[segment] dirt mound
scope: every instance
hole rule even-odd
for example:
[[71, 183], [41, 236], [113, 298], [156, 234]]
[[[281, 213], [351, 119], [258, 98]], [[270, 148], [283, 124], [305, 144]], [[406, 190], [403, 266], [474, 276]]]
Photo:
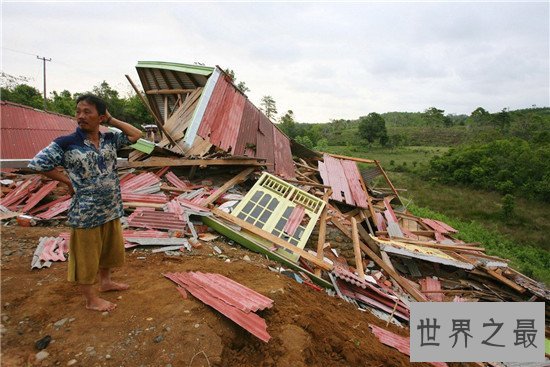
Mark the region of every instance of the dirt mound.
[[[224, 242], [215, 243], [222, 251], [221, 255], [212, 250], [212, 245], [206, 243], [200, 248], [176, 257], [141, 249], [127, 250], [127, 266], [114, 272], [114, 279], [130, 283], [131, 291], [106, 293], [105, 298], [118, 303], [118, 308], [114, 312], [105, 314], [85, 310], [83, 300], [76, 288], [66, 281], [66, 263], [54, 263], [50, 268], [29, 271], [32, 254], [41, 236], [56, 236], [69, 228], [23, 227], [2, 227], [2, 366], [65, 366], [72, 362], [76, 366], [267, 366], [279, 367], [294, 366], [409, 366], [408, 357], [380, 343], [368, 329], [369, 322], [385, 327], [385, 323], [368, 313], [361, 312], [350, 304], [301, 284], [268, 269], [276, 264], [255, 253]], [[176, 291], [176, 285], [162, 276], [164, 272], [202, 271], [222, 274], [274, 300], [274, 307], [258, 313], [266, 320], [271, 339], [267, 344], [261, 341], [221, 314], [190, 295], [185, 299]], [[35, 341], [49, 334], [53, 340], [45, 350], [49, 355], [41, 361], [36, 361]], [[391, 325], [387, 329], [406, 336], [407, 331]], [[243, 260], [246, 254], [251, 261]]]

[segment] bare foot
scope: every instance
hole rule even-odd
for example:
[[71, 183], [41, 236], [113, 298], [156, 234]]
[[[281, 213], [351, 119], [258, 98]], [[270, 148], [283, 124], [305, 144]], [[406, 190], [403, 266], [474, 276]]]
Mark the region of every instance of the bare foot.
[[101, 298], [97, 297], [92, 300], [88, 301], [86, 305], [86, 308], [90, 310], [94, 310], [102, 312], [107, 311], [113, 311], [117, 306], [116, 304]]
[[121, 291], [129, 289], [129, 285], [123, 283], [119, 283], [111, 281], [111, 282], [103, 284], [99, 287], [100, 292], [117, 291]]

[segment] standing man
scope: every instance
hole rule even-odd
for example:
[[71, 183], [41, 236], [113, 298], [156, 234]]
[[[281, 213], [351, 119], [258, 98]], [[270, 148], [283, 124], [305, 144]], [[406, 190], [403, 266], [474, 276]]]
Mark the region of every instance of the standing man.
[[[66, 184], [72, 196], [72, 200], [68, 216], [68, 222], [71, 227], [71, 234], [68, 267], [68, 280], [79, 285], [80, 289], [86, 300], [86, 308], [99, 311], [111, 311], [115, 309], [116, 304], [99, 297], [92, 287], [99, 272], [100, 291], [119, 291], [128, 289], [129, 285], [111, 281], [111, 268], [124, 265], [124, 249], [120, 217], [124, 215], [119, 180], [117, 172], [117, 150], [138, 140], [141, 136], [141, 131], [128, 123], [113, 118], [107, 110], [106, 103], [98, 97], [88, 94], [77, 97], [76, 118], [78, 126], [73, 134], [57, 138], [32, 159], [28, 167], [41, 173], [47, 177]], [[99, 128], [102, 123], [118, 128], [123, 133], [115, 132], [102, 133]], [[67, 175], [55, 168], [59, 166], [63, 167]]]

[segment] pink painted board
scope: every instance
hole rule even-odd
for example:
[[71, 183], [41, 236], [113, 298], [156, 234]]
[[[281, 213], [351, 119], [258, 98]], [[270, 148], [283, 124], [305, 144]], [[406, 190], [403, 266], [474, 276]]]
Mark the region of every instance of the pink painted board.
[[284, 228], [284, 232], [291, 236], [293, 236], [296, 230], [302, 221], [304, 217], [305, 213], [305, 208], [301, 205], [297, 205], [292, 211]]
[[363, 208], [368, 208], [367, 196], [361, 184], [361, 179], [359, 171], [356, 163], [352, 161], [341, 159], [340, 162], [342, 166], [350, 189], [352, 193], [353, 198], [357, 206]]
[[[406, 355], [410, 356], [410, 338], [401, 336], [384, 329], [373, 324], [368, 324], [374, 335], [384, 344], [394, 348]], [[443, 362], [427, 362], [434, 366], [439, 367], [447, 367], [448, 365]]]

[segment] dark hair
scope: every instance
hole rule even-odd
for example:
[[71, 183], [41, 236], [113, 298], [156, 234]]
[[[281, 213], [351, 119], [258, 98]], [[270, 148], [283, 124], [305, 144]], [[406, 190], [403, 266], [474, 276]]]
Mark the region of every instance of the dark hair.
[[105, 114], [107, 109], [107, 105], [105, 101], [99, 97], [96, 96], [92, 94], [85, 94], [80, 96], [79, 96], [76, 101], [77, 106], [81, 101], [84, 101], [95, 106], [97, 110], [99, 115], [103, 115]]

